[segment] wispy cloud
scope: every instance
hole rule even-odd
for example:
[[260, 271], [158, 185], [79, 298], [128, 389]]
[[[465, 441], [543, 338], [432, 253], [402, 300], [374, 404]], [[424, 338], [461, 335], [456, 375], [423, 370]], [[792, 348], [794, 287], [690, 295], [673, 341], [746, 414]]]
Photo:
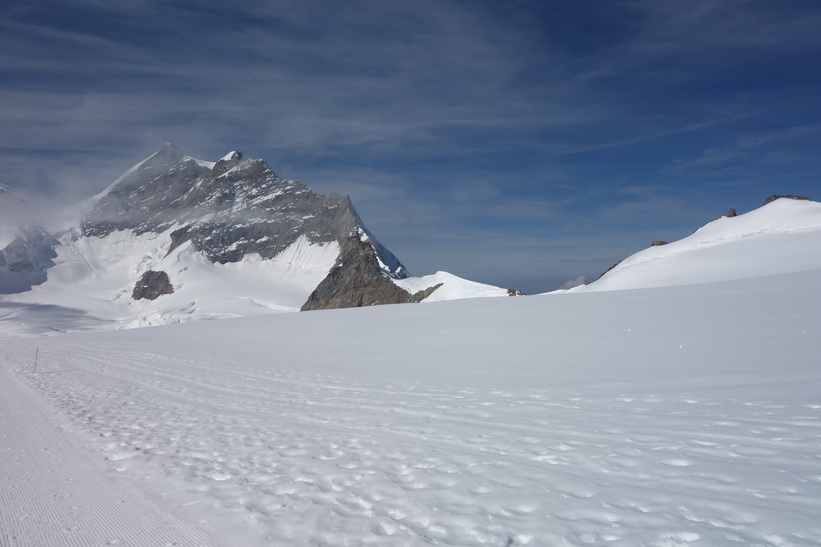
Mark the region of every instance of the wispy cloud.
[[761, 151], [761, 149], [776, 144], [784, 143], [791, 140], [815, 136], [821, 134], [821, 124], [812, 124], [793, 127], [776, 131], [764, 132], [748, 132], [737, 136], [734, 142], [724, 147], [706, 149], [698, 158], [676, 164], [675, 169], [685, 169], [693, 167], [715, 166], [724, 164], [743, 158], [747, 158], [755, 152], [757, 160], [770, 161], [779, 158], [782, 152]]
[[738, 180], [759, 180], [756, 191], [773, 183], [760, 166], [777, 164], [783, 175], [806, 185], [821, 170], [812, 158], [819, 142], [821, 76], [817, 73], [821, 8], [806, 2], [776, 4], [742, 0], [623, 0], [593, 3], [520, 1], [510, 3], [422, 0], [325, 2], [320, 0], [285, 0], [220, 3], [183, 0], [121, 2], [41, 0], [11, 4], [0, 21], [0, 124], [0, 159], [5, 183], [66, 195], [92, 194], [168, 140], [192, 155], [213, 160], [233, 148], [267, 160], [281, 175], [301, 179], [322, 192], [350, 193], [368, 225], [413, 269], [428, 270], [434, 259], [499, 272], [509, 264], [548, 264], [555, 268], [585, 268], [552, 276], [553, 287], [580, 274], [593, 276], [600, 267], [560, 261], [582, 248], [605, 268], [615, 252], [598, 243], [618, 234], [636, 245], [648, 238], [651, 222], [682, 230], [726, 209], [723, 204]]

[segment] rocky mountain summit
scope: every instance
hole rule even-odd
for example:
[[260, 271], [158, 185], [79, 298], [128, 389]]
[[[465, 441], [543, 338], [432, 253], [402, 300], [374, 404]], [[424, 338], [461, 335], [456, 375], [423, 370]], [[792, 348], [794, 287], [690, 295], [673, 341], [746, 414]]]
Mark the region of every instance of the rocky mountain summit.
[[405, 267], [367, 231], [348, 197], [335, 194], [326, 197], [315, 192], [299, 181], [281, 179], [262, 159], [246, 159], [239, 151], [233, 151], [215, 163], [205, 162], [186, 156], [174, 144], [166, 144], [155, 154], [133, 168], [106, 190], [83, 218], [81, 229], [83, 236], [103, 237], [116, 230], [130, 230], [137, 234], [170, 232], [171, 242], [169, 252], [189, 241], [195, 250], [204, 254], [210, 261], [223, 264], [237, 262], [253, 252], [264, 259], [273, 259], [303, 235], [309, 242], [322, 245], [337, 241], [341, 254], [332, 272], [310, 296], [303, 309], [322, 309], [417, 301], [422, 300], [389, 282], [389, 278], [408, 277]]
[[[101, 237], [117, 230], [131, 230], [138, 235], [148, 232], [162, 233], [173, 227], [170, 251], [188, 241], [192, 242], [194, 249], [205, 254], [210, 261], [221, 263], [236, 262], [252, 252], [266, 259], [274, 258], [303, 234], [313, 243], [350, 240], [366, 231], [349, 198], [335, 194], [327, 197], [316, 193], [301, 182], [281, 179], [261, 159], [247, 159], [235, 150], [213, 164], [185, 156], [174, 144], [166, 144], [156, 153], [130, 170], [105, 191], [83, 218], [81, 228], [83, 235]], [[371, 241], [384, 267], [383, 273], [393, 277], [405, 277], [404, 268], [394, 256], [371, 237]]]
[[79, 294], [73, 305], [85, 306], [89, 298], [118, 306], [104, 310], [108, 317], [137, 313], [139, 325], [174, 322], [192, 317], [240, 316], [257, 307], [275, 311], [324, 309], [422, 301], [436, 293], [438, 299], [474, 296], [501, 296], [509, 293], [504, 289], [474, 283], [451, 276], [412, 279], [400, 261], [367, 230], [348, 196], [318, 194], [302, 182], [280, 178], [263, 160], [247, 158], [235, 150], [214, 163], [189, 157], [173, 144], [167, 144], [132, 168], [87, 202], [78, 225], [57, 235], [31, 229], [0, 251], [0, 293], [27, 293], [23, 296], [39, 303], [53, 297], [58, 285]]

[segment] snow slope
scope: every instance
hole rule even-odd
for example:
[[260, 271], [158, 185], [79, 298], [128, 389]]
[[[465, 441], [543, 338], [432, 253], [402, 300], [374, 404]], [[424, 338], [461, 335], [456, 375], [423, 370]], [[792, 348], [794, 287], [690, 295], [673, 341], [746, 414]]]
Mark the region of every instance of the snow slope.
[[[110, 537], [123, 545], [141, 545], [121, 515], [79, 517], [44, 505], [52, 493], [36, 476], [47, 463], [15, 464], [12, 455], [72, 442], [98, 469], [60, 467], [60, 495], [70, 496], [78, 507], [101, 508], [118, 488], [138, 489], [155, 505], [148, 517], [160, 532], [170, 515], [221, 545], [653, 545], [820, 545], [821, 523], [821, 330], [819, 270], [723, 282], [645, 290], [482, 299], [265, 316], [111, 332], [0, 339], [0, 366], [16, 378], [3, 386], [4, 481], [16, 488], [0, 488], [5, 545], [80, 544], [83, 537]], [[20, 398], [32, 399], [55, 428], [44, 439], [43, 424], [30, 424]], [[115, 481], [85, 488], [80, 476], [90, 473]], [[33, 370], [35, 347], [40, 349], [36, 375]], [[200, 543], [194, 535], [182, 544]]]
[[[470, 546], [614, 545], [619, 546], [749, 545], [784, 546], [821, 545], [821, 295], [817, 204], [774, 203], [745, 216], [715, 222], [671, 247], [665, 260], [628, 259], [617, 279], [651, 284], [664, 271], [670, 287], [557, 293], [523, 298], [489, 298], [192, 322], [153, 328], [22, 337], [11, 322], [0, 326], [0, 545], [246, 545], [411, 546], [428, 544]], [[41, 305], [17, 309], [14, 320], [25, 325], [87, 321], [67, 307]], [[293, 248], [290, 262], [322, 263], [323, 249]], [[698, 280], [731, 275], [726, 281], [692, 283], [683, 272]]]
[[446, 272], [439, 271], [432, 275], [391, 280], [397, 285], [412, 294], [439, 284], [443, 285], [421, 302], [436, 302], [454, 299], [508, 296], [508, 290], [498, 287], [467, 280]]
[[[325, 277], [337, 258], [339, 247], [335, 242], [322, 245], [312, 244], [303, 236], [272, 260], [263, 260], [257, 255], [248, 256], [236, 263], [221, 264], [210, 262], [187, 243], [168, 253], [171, 243], [169, 231], [162, 234], [146, 233], [138, 236], [130, 231], [116, 231], [104, 237], [79, 237], [75, 234], [67, 234], [57, 252], [56, 265], [48, 271], [49, 281], [27, 292], [6, 299], [8, 307], [17, 304], [44, 304], [82, 311], [97, 320], [91, 324], [72, 325], [69, 321], [56, 326], [61, 330], [102, 329], [157, 325], [203, 319], [247, 316], [268, 313], [298, 310], [315, 286]], [[175, 293], [152, 300], [132, 300], [131, 295], [135, 281], [144, 271], [153, 270], [168, 271], [174, 281]]]
[[627, 258], [595, 282], [570, 289], [574, 292], [579, 292], [656, 287], [700, 283], [815, 269], [821, 269], [821, 230], [821, 202], [778, 199], [760, 208], [736, 217], [722, 217], [707, 224], [688, 237], [666, 245], [648, 248]]

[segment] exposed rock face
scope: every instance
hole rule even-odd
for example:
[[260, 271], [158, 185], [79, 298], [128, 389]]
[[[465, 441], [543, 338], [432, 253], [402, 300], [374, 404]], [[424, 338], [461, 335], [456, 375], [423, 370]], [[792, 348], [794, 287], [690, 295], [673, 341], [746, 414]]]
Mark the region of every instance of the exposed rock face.
[[136, 284], [132, 293], [132, 298], [135, 300], [145, 299], [154, 300], [160, 296], [173, 293], [174, 289], [166, 272], [149, 270], [142, 275]]
[[52, 259], [57, 256], [55, 248], [59, 245], [59, 241], [38, 227], [28, 226], [20, 226], [19, 235], [8, 245], [0, 251], [0, 294], [9, 294], [23, 292], [31, 289], [35, 285], [41, 284], [47, 280], [47, 269], [54, 265]]
[[600, 279], [608, 273], [619, 265], [622, 261], [620, 260], [608, 268], [598, 276], [597, 280]]
[[658, 240], [656, 240], [651, 242], [651, 246], [661, 246], [669, 244], [667, 243], [669, 242]]
[[737, 214], [734, 208], [730, 208], [727, 212], [722, 215], [724, 217], [731, 218], [737, 216]]
[[764, 201], [763, 205], [766, 205], [775, 200], [783, 198], [785, 199], [802, 200], [808, 200], [809, 202], [810, 198], [805, 196], [791, 195], [772, 195]]
[[[250, 253], [259, 253], [264, 259], [276, 256], [304, 233], [312, 242], [327, 242], [346, 237], [360, 222], [348, 197], [332, 194], [328, 197], [316, 193], [301, 182], [281, 179], [261, 160], [244, 158], [239, 152], [234, 152], [212, 165], [185, 156], [175, 146], [168, 144], [125, 176], [102, 197], [84, 217], [81, 227], [85, 236], [104, 236], [116, 230], [131, 230], [138, 234], [149, 232], [161, 233], [176, 225], [183, 225], [172, 233], [172, 249], [187, 241], [191, 241], [195, 249], [206, 254], [211, 261], [222, 263], [235, 262]], [[401, 266], [393, 256], [392, 265]]]
[[392, 283], [389, 278], [403, 278], [409, 275], [398, 259], [367, 232], [348, 197], [335, 194], [326, 197], [316, 193], [301, 182], [281, 179], [261, 160], [244, 158], [240, 152], [232, 152], [214, 164], [187, 157], [173, 145], [167, 144], [155, 154], [128, 172], [107, 191], [84, 217], [81, 225], [82, 235], [102, 237], [116, 230], [130, 230], [138, 234], [149, 232], [162, 233], [176, 227], [171, 233], [171, 250], [187, 242], [213, 262], [224, 263], [237, 262], [249, 253], [258, 253], [264, 260], [275, 257], [303, 235], [312, 243], [339, 242], [341, 253], [337, 265], [311, 296], [304, 309], [321, 309], [416, 301], [417, 296], [409, 294]]
[[379, 263], [379, 258], [376, 251], [369, 241], [363, 241], [358, 234], [353, 234], [342, 243], [340, 255], [335, 266], [313, 292], [302, 307], [302, 311], [367, 306], [382, 304], [419, 302], [428, 296], [441, 285], [436, 285], [426, 290], [411, 294], [394, 284], [384, 272]]

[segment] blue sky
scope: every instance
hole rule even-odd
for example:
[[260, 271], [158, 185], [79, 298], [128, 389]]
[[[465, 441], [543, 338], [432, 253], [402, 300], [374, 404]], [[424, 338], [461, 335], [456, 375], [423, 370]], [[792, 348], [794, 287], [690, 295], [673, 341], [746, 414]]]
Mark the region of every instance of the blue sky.
[[818, 198], [821, 172], [821, 3], [815, 1], [676, 0], [580, 1], [277, 0], [250, 2], [108, 0], [30, 1], [7, 5], [0, 16], [0, 182], [68, 200], [89, 196], [168, 141], [192, 156], [213, 161], [233, 149], [265, 160], [281, 177], [300, 179], [319, 192], [349, 194], [368, 228], [418, 276], [443, 269], [469, 279], [535, 292], [551, 290], [583, 274], [590, 280], [618, 260], [658, 239], [677, 240], [734, 206], [741, 214], [758, 206], [771, 194], [792, 193]]

